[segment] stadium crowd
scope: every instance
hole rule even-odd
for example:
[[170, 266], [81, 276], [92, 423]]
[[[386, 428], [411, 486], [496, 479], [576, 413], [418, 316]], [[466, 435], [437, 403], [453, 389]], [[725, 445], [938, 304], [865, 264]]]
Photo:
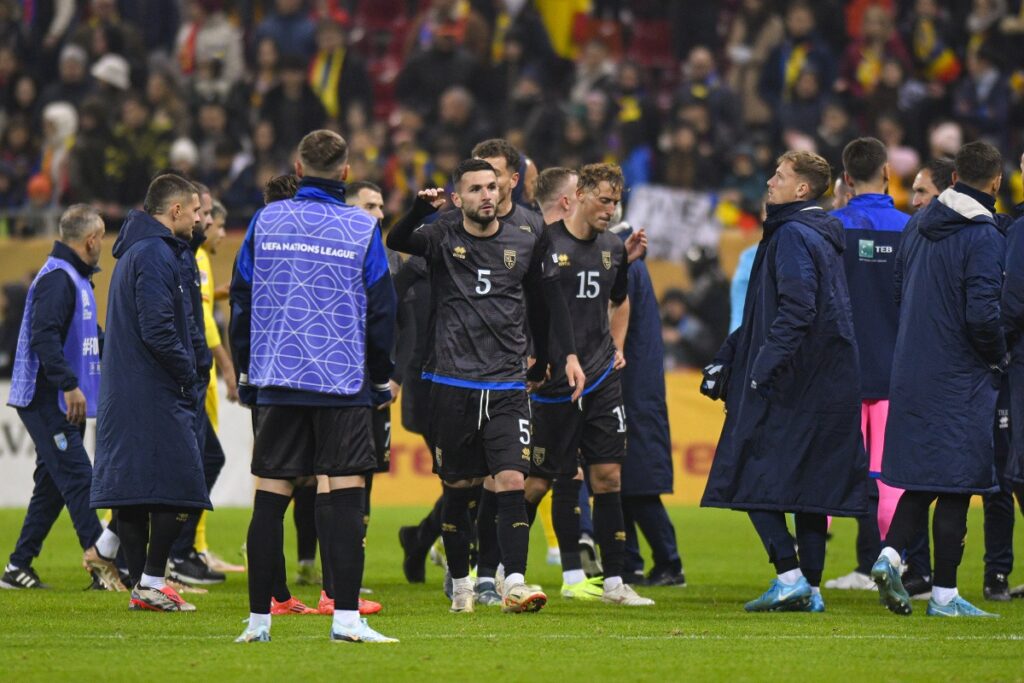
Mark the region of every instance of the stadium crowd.
[[[56, 68], [58, 95], [38, 111], [44, 136], [40, 166], [24, 183], [32, 208], [58, 210], [60, 238], [27, 292], [17, 336], [10, 397], [39, 452], [35, 492], [17, 545], [0, 582], [7, 589], [43, 587], [30, 564], [62, 507], [69, 507], [96, 588], [129, 591], [131, 609], [192, 611], [178, 590], [223, 580], [227, 565], [204, 546], [204, 515], [225, 458], [216, 433], [216, 362], [225, 376], [229, 397], [253, 408], [255, 500], [247, 542], [250, 616], [239, 643], [269, 641], [272, 614], [332, 613], [332, 640], [394, 643], [360, 618], [382, 608], [360, 596], [373, 473], [387, 470], [390, 404], [401, 395], [403, 422], [427, 441], [444, 492], [426, 519], [399, 532], [409, 582], [420, 582], [430, 549], [440, 537], [452, 613], [498, 604], [507, 612], [538, 612], [549, 598], [525, 579], [530, 524], [542, 518], [558, 540], [563, 598], [650, 608], [633, 585], [686, 585], [674, 531], [658, 495], [672, 486], [661, 345], [687, 335], [685, 317], [700, 304], [716, 330], [690, 349], [706, 359], [700, 393], [726, 403], [727, 415], [702, 504], [746, 511], [778, 576], [746, 611], [826, 611], [821, 589], [829, 515], [859, 519], [857, 568], [824, 588], [876, 589], [890, 611], [908, 616], [913, 598], [927, 598], [929, 616], [989, 617], [959, 594], [957, 580], [971, 495], [985, 496], [985, 599], [1009, 601], [1014, 497], [1024, 506], [1024, 445], [1008, 431], [1021, 411], [1020, 346], [1023, 252], [1011, 201], [1019, 198], [1021, 98], [999, 63], [1020, 48], [1009, 36], [1024, 27], [1003, 3], [976, 1], [950, 14], [923, 0], [897, 10], [882, 3], [789, 3], [777, 12], [760, 2], [708, 4], [686, 19], [635, 3], [596, 2], [593, 15], [558, 26], [547, 3], [317, 3], [277, 0], [271, 8], [194, 1], [183, 27], [170, 20], [175, 3], [150, 8], [177, 37], [168, 50], [147, 53], [127, 6], [95, 0], [79, 25], [58, 0], [34, 4], [28, 24], [43, 40], [20, 45], [37, 69]], [[650, 182], [715, 193], [737, 223], [764, 227], [734, 279], [732, 332], [724, 277], [713, 255], [698, 249], [687, 256], [696, 297], [671, 295], [659, 315], [645, 263], [647, 233], [620, 221], [627, 188]], [[321, 603], [310, 609], [288, 592], [283, 560], [283, 515], [301, 496], [321, 552]], [[211, 312], [216, 293], [209, 266], [227, 215], [254, 213], [232, 273], [229, 339], [223, 343]], [[105, 335], [97, 324], [91, 282], [110, 220], [118, 225]], [[400, 48], [390, 89], [370, 62]], [[25, 74], [16, 76], [11, 107], [37, 103]], [[95, 467], [81, 442], [86, 417], [98, 418]], [[654, 568], [645, 578], [636, 540], [638, 527], [652, 546]], [[583, 535], [601, 552], [597, 571], [585, 571]], [[826, 8], [841, 13], [850, 35], [827, 31]], [[31, 105], [8, 119], [8, 130], [33, 127]], [[700, 44], [704, 22], [726, 48], [719, 55]], [[243, 33], [231, 19], [253, 15], [253, 30]], [[116, 511], [101, 529], [93, 510]], [[658, 63], [682, 56], [678, 73]], [[935, 509], [930, 559], [928, 509]], [[550, 489], [550, 520], [539, 515]], [[784, 513], [796, 513], [795, 541]]]

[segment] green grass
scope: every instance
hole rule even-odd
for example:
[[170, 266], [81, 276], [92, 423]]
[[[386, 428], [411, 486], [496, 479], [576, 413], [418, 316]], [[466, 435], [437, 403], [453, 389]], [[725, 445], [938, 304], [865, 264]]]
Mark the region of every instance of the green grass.
[[[924, 617], [924, 603], [914, 603], [916, 613], [905, 619], [880, 608], [874, 593], [826, 591], [827, 614], [745, 614], [741, 604], [764, 590], [773, 573], [744, 514], [682, 507], [672, 511], [683, 549], [689, 588], [641, 589], [659, 603], [653, 608], [628, 609], [596, 604], [571, 604], [558, 598], [559, 570], [543, 563], [544, 542], [539, 529], [534, 530], [529, 578], [548, 587], [552, 602], [538, 615], [506, 615], [486, 607], [471, 615], [452, 615], [440, 590], [441, 570], [429, 566], [426, 586], [404, 583], [395, 531], [425, 511], [417, 508], [378, 508], [371, 525], [365, 583], [386, 608], [371, 621], [380, 632], [402, 639], [400, 645], [357, 645], [328, 643], [329, 618], [317, 616], [275, 618], [272, 644], [234, 645], [248, 610], [244, 575], [231, 575], [227, 583], [193, 599], [199, 611], [188, 615], [128, 612], [126, 594], [81, 592], [87, 577], [77, 564], [80, 553], [67, 516], [58, 521], [35, 568], [54, 587], [48, 591], [0, 591], [0, 681], [67, 680], [83, 681], [156, 680], [224, 681], [369, 679], [384, 682], [411, 680], [465, 681], [704, 680], [1024, 680], [1024, 601], [995, 605], [981, 601], [982, 554], [981, 511], [973, 508], [960, 588], [966, 597], [1003, 615], [999, 620], [941, 620]], [[209, 532], [213, 549], [233, 560], [247, 528], [248, 510], [225, 509], [212, 515]], [[836, 520], [825, 577], [846, 573], [852, 566], [855, 525], [851, 520]], [[22, 510], [0, 510], [0, 548], [7, 553], [19, 532]], [[298, 588], [297, 596], [315, 603], [317, 590]], [[295, 553], [290, 520], [285, 541], [290, 559]], [[1024, 525], [1018, 524], [1017, 548], [1024, 548]]]

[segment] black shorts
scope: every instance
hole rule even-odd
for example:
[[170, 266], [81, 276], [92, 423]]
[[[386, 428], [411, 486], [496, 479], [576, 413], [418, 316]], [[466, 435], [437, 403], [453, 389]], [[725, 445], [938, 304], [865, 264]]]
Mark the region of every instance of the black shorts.
[[470, 389], [434, 383], [431, 389], [430, 406], [430, 432], [428, 440], [433, 446], [434, 471], [445, 481], [451, 482], [494, 475], [502, 471], [512, 470], [527, 474], [529, 470], [531, 435], [529, 401], [525, 390], [490, 390]]
[[376, 463], [375, 472], [380, 473], [388, 472], [390, 467], [391, 443], [391, 405], [381, 410], [374, 407], [372, 411], [372, 418], [373, 438]]
[[374, 471], [377, 464], [373, 445], [371, 408], [362, 406], [348, 407], [323, 407], [272, 405], [259, 407], [251, 470], [253, 475], [264, 478], [285, 479], [314, 475], [345, 476], [365, 474]]
[[622, 463], [626, 453], [626, 419], [619, 372], [613, 372], [592, 391], [574, 402], [549, 403], [533, 400], [533, 445], [530, 475], [547, 479], [575, 476], [578, 467], [606, 463]]

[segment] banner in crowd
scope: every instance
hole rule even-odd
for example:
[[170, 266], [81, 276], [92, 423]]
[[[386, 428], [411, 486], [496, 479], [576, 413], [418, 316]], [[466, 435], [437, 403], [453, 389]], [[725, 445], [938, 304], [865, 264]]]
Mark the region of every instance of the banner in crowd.
[[[693, 371], [667, 372], [667, 394], [672, 440], [672, 457], [675, 473], [675, 492], [664, 499], [671, 504], [696, 504], [700, 500], [724, 417], [722, 403], [709, 401], [697, 392], [701, 374]], [[396, 407], [392, 438], [391, 471], [375, 476], [373, 492], [374, 505], [431, 505], [440, 492], [439, 480], [431, 472], [431, 456], [420, 436], [407, 432], [401, 428]], [[220, 436], [228, 460], [212, 493], [214, 506], [252, 506], [253, 482], [249, 469], [253, 438], [249, 410], [228, 403], [222, 394], [220, 408]], [[31, 496], [35, 456], [32, 441], [13, 408], [3, 405], [0, 412], [0, 507], [26, 507]], [[95, 435], [94, 421], [89, 422], [86, 440], [87, 451], [93, 456]], [[1, 382], [0, 397], [6, 402], [10, 387], [9, 382]]]
[[715, 198], [713, 194], [656, 185], [640, 185], [630, 190], [625, 219], [633, 228], [645, 228], [649, 238], [648, 258], [664, 259], [679, 263], [692, 244], [718, 246], [722, 228], [714, 216]]

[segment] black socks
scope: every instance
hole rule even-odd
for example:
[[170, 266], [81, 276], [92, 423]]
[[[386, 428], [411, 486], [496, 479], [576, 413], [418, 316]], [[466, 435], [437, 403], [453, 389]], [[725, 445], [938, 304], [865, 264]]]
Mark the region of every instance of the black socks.
[[119, 508], [116, 513], [118, 536], [121, 542], [121, 549], [128, 567], [132, 587], [138, 584], [145, 567], [149, 534], [149, 514], [144, 508], [134, 507]]
[[605, 578], [612, 577], [621, 577], [625, 559], [625, 544], [626, 536], [621, 503], [621, 494], [617, 492], [594, 494], [593, 514], [595, 537], [600, 549]]
[[176, 541], [189, 517], [189, 513], [182, 511], [161, 511], [150, 513], [150, 533], [144, 573], [151, 576], [164, 576], [172, 545]]
[[457, 488], [444, 486], [442, 497], [443, 501], [442, 512], [441, 536], [444, 544], [448, 568], [453, 579], [461, 579], [469, 576], [470, 528], [469, 506], [477, 494], [474, 488]]
[[253, 513], [248, 531], [247, 542], [250, 612], [256, 614], [269, 614], [272, 589], [276, 580], [284, 580], [283, 554], [283, 518], [292, 497], [260, 490], [255, 492]]
[[497, 536], [506, 577], [512, 574], [525, 574], [526, 569], [530, 529], [527, 514], [525, 496], [522, 490], [500, 492], [496, 494], [498, 511], [497, 528]]
[[315, 522], [314, 502], [317, 494], [315, 486], [303, 486], [295, 489], [293, 493], [294, 504], [293, 513], [293, 518], [295, 526], [298, 550], [297, 554], [300, 561], [311, 561], [315, 559], [317, 546], [317, 530]]
[[364, 487], [351, 487], [330, 491], [330, 515], [329, 534], [323, 545], [331, 561], [331, 578], [336, 610], [357, 611], [359, 594], [363, 576], [365, 553], [364, 543], [365, 531], [363, 520], [366, 498], [366, 493]]
[[558, 541], [563, 571], [581, 570], [582, 566], [579, 550], [580, 526], [579, 494], [582, 486], [582, 481], [573, 479], [567, 480], [557, 480], [553, 483], [552, 502], [552, 514], [554, 531]]
[[320, 558], [323, 582], [323, 589], [328, 598], [334, 599], [334, 588], [331, 561], [326, 550], [328, 546], [332, 522], [332, 506], [330, 493], [317, 493], [315, 503], [315, 517], [317, 533], [321, 546]]
[[498, 564], [502, 561], [502, 553], [498, 538], [497, 518], [498, 514], [498, 494], [485, 488], [480, 490], [477, 523], [478, 576], [491, 578], [495, 576]]

